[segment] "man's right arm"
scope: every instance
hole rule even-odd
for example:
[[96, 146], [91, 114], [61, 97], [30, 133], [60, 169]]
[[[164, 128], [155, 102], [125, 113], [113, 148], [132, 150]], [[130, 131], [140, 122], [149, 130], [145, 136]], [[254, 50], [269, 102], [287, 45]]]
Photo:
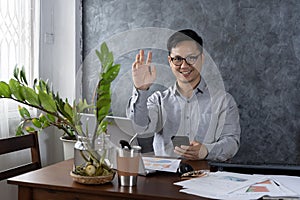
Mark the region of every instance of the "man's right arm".
[[160, 95], [157, 93], [152, 94], [151, 91], [147, 90], [139, 90], [135, 88], [134, 87], [133, 92], [133, 93], [128, 103], [128, 105], [126, 109], [126, 113], [127, 117], [131, 119], [134, 123], [134, 127], [137, 132], [144, 133], [150, 133], [157, 132], [157, 128], [159, 127], [158, 123], [158, 119], [162, 117], [159, 114], [160, 107], [157, 103]]
[[147, 103], [147, 99], [149, 95], [147, 90], [139, 90], [135, 88], [134, 87], [133, 92], [131, 97], [129, 100], [128, 105], [126, 111], [127, 117], [134, 121], [135, 124], [141, 127], [145, 127], [144, 128], [149, 124], [148, 112]]

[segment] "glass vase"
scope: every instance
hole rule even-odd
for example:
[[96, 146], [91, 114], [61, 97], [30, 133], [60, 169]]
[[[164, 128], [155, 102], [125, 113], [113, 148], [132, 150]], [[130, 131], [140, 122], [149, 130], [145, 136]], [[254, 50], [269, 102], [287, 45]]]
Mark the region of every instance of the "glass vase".
[[113, 163], [115, 163], [115, 150], [112, 143], [111, 143], [110, 139], [110, 135], [105, 134], [101, 134], [96, 138], [95, 143], [95, 149], [100, 157], [109, 167], [113, 168]]
[[112, 144], [110, 140], [110, 136], [106, 134], [100, 134], [98, 137], [93, 140], [92, 138], [85, 137], [79, 136], [77, 137], [77, 141], [74, 146], [74, 161], [73, 170], [74, 172], [76, 168], [83, 168], [89, 164], [97, 162], [100, 163], [104, 163], [108, 168], [112, 168], [113, 167], [113, 163], [115, 163], [114, 157], [115, 151]]
[[75, 168], [80, 166], [82, 167], [86, 165], [90, 160], [91, 154], [94, 153], [94, 150], [91, 145], [91, 139], [87, 137], [79, 136], [78, 135], [77, 140], [74, 146], [74, 160], [73, 171], [75, 171]]

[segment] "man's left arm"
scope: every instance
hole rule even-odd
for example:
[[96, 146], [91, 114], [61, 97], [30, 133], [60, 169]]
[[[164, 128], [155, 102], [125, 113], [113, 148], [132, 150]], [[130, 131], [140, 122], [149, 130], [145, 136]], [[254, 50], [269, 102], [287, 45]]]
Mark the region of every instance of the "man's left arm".
[[223, 102], [219, 113], [218, 120], [218, 124], [215, 133], [215, 142], [209, 144], [204, 142], [204, 144], [208, 152], [206, 159], [211, 160], [215, 160], [224, 161], [229, 159], [233, 157], [237, 152], [239, 148], [240, 142], [240, 131], [241, 133], [239, 118], [239, 114], [237, 106], [233, 98], [230, 94], [226, 94], [226, 97]]

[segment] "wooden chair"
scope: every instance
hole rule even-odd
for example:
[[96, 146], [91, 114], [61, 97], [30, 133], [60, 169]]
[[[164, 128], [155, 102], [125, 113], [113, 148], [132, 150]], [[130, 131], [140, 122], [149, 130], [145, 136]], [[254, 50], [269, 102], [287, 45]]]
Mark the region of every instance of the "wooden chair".
[[41, 168], [41, 162], [39, 146], [37, 133], [35, 131], [35, 133], [19, 136], [8, 138], [0, 139], [0, 155], [19, 151], [26, 149], [31, 149], [31, 161], [30, 163], [14, 167], [0, 172], [0, 181], [8, 178], [12, 177], [31, 171]]

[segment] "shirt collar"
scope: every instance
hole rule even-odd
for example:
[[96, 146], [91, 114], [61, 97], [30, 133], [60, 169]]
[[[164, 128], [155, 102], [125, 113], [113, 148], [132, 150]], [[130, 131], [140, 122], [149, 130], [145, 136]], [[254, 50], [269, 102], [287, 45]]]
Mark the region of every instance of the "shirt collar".
[[[201, 77], [201, 78], [200, 82], [194, 90], [194, 92], [197, 92], [195, 93], [199, 92], [203, 93], [206, 88], [206, 86], [207, 86], [205, 81], [204, 80], [202, 76]], [[171, 91], [173, 95], [178, 94], [179, 94], [178, 90], [178, 86], [176, 81], [174, 85], [171, 89]]]

